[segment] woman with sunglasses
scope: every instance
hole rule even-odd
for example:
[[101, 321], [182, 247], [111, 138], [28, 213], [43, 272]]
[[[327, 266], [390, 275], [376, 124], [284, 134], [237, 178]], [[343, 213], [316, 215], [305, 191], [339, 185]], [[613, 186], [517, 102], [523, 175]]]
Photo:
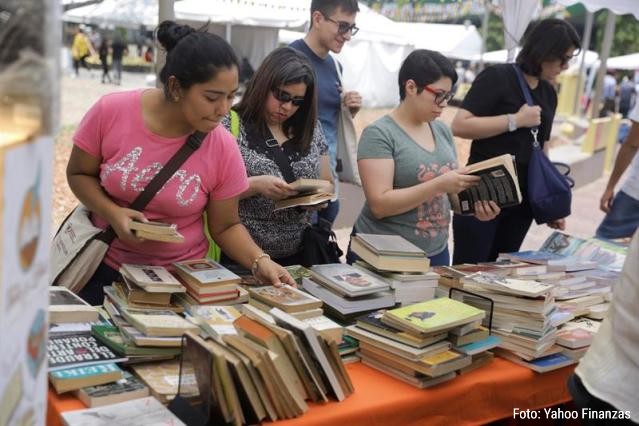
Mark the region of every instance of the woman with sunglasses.
[[[556, 19], [545, 19], [533, 26], [525, 37], [524, 45], [515, 62], [523, 72], [535, 105], [528, 107], [513, 64], [502, 64], [489, 67], [478, 75], [466, 96], [452, 124], [453, 134], [463, 138], [472, 139], [469, 164], [507, 153], [514, 155], [523, 200], [520, 205], [504, 209], [494, 221], [481, 222], [472, 217], [454, 215], [453, 226], [455, 249], [452, 264], [494, 261], [500, 253], [518, 251], [527, 233], [533, 218], [530, 205], [527, 199], [527, 184], [528, 164], [532, 151], [531, 127], [539, 126], [539, 140], [542, 145], [549, 140], [557, 102], [557, 96], [553, 85], [558, 74], [567, 68], [568, 62], [580, 47], [579, 38], [574, 28], [567, 22]], [[552, 228], [565, 229], [565, 218], [547, 224]]]
[[[405, 59], [398, 73], [400, 104], [392, 111], [364, 129], [358, 147], [358, 166], [366, 198], [366, 202], [354, 226], [353, 233], [388, 234], [400, 235], [425, 251], [432, 265], [449, 265], [448, 239], [450, 218], [450, 205], [446, 193], [456, 193], [478, 183], [479, 177], [467, 175], [463, 169], [457, 169], [456, 151], [450, 129], [438, 118], [452, 96], [451, 90], [458, 77], [453, 66], [442, 54], [428, 50], [416, 50]], [[499, 208], [494, 202], [478, 202], [476, 206], [477, 218], [481, 220], [490, 220], [498, 214]], [[352, 263], [357, 257], [349, 251], [348, 262]]]
[[[239, 213], [242, 222], [254, 239], [271, 258], [283, 265], [299, 264], [302, 260], [300, 252], [303, 232], [308, 225], [311, 209], [291, 208], [275, 211], [275, 201], [297, 194], [286, 181], [282, 171], [276, 162], [274, 149], [281, 150], [292, 169], [295, 179], [305, 178], [322, 179], [332, 182], [326, 143], [317, 118], [317, 105], [314, 74], [311, 64], [303, 54], [289, 47], [276, 49], [267, 56], [248, 83], [242, 99], [233, 109], [239, 118], [239, 130], [237, 140], [248, 174], [249, 188], [240, 195]], [[222, 122], [229, 130], [232, 126], [232, 120], [230, 115]], [[232, 267], [230, 260], [222, 253], [222, 263]]]

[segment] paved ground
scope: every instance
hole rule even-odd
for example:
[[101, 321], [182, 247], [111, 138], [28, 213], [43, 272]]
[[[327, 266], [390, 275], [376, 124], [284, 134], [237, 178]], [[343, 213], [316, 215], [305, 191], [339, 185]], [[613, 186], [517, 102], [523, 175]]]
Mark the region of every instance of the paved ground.
[[[90, 106], [102, 95], [115, 91], [144, 87], [147, 79], [143, 74], [124, 73], [122, 86], [101, 84], [99, 73], [94, 70], [91, 78], [85, 70], [81, 70], [80, 78], [63, 77], [61, 91], [61, 130], [58, 136], [55, 150], [54, 187], [54, 229], [76, 203], [75, 198], [68, 188], [64, 172], [70, 149], [72, 132]], [[606, 184], [607, 177], [603, 177], [574, 191], [572, 216], [568, 219], [567, 232], [578, 236], [591, 237], [604, 214], [598, 208], [598, 200]], [[335, 228], [341, 247], [346, 248], [351, 227], [360, 210], [364, 200], [363, 194], [360, 188], [349, 184], [343, 184], [340, 198], [342, 206]], [[533, 225], [523, 244], [524, 249], [537, 249], [552, 231], [545, 226]], [[362, 110], [356, 119], [358, 131], [389, 110]], [[467, 158], [469, 142], [458, 138], [456, 143], [461, 163]], [[449, 123], [457, 110], [451, 107], [446, 110], [442, 118]]]

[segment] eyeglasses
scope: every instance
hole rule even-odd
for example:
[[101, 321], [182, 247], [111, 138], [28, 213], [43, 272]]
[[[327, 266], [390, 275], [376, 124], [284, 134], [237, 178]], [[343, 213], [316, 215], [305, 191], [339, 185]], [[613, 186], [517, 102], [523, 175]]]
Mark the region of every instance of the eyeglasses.
[[452, 92], [444, 91], [437, 91], [427, 86], [424, 86], [423, 89], [434, 95], [435, 95], [435, 103], [440, 106], [443, 102], [447, 102], [447, 103], [452, 99], [454, 95]]
[[577, 54], [571, 55], [565, 55], [560, 57], [560, 64], [562, 67], [569, 63], [571, 60], [577, 56], [578, 56], [578, 52]]
[[324, 15], [323, 15], [326, 20], [331, 22], [337, 25], [338, 27], [338, 32], [340, 35], [344, 35], [349, 32], [351, 33], [351, 36], [355, 36], [358, 33], [359, 29], [354, 23], [352, 24], [349, 23], [344, 21], [337, 21], [330, 18]]
[[275, 99], [282, 103], [286, 103], [291, 102], [293, 106], [298, 107], [302, 106], [305, 100], [305, 97], [293, 97], [290, 93], [285, 91], [278, 88], [273, 88], [272, 92]]

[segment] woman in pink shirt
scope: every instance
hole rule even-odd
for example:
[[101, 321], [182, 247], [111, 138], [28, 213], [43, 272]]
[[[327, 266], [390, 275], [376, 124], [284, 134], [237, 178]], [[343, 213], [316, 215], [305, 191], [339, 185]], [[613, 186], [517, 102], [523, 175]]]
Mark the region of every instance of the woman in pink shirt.
[[[114, 93], [101, 98], [84, 117], [74, 136], [74, 146], [67, 168], [68, 183], [75, 195], [92, 213], [92, 222], [103, 229], [110, 224], [117, 235], [98, 270], [80, 293], [81, 297], [93, 304], [101, 304], [103, 297], [102, 288], [118, 278], [118, 269], [122, 263], [130, 263], [169, 266], [174, 262], [205, 257], [209, 245], [203, 231], [202, 213], [206, 211], [209, 218], [209, 232], [226, 254], [243, 266], [252, 270], [259, 280], [276, 285], [294, 282], [288, 273], [257, 246], [238, 218], [238, 196], [248, 188], [246, 171], [235, 140], [219, 123], [229, 111], [238, 86], [238, 62], [231, 47], [220, 37], [166, 20], [158, 27], [157, 38], [167, 52], [166, 63], [159, 76], [164, 88]], [[187, 159], [153, 198], [142, 212], [128, 208], [130, 204], [194, 131], [208, 133], [199, 149]], [[129, 226], [133, 219], [175, 223], [186, 242], [179, 244], [142, 240], [132, 233]]]

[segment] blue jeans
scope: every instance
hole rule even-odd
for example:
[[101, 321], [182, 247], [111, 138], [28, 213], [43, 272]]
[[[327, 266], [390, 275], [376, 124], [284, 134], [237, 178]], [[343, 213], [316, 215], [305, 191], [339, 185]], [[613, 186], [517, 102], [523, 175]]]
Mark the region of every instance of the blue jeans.
[[606, 215], [596, 231], [596, 237], [600, 238], [609, 239], [631, 237], [639, 225], [639, 201], [631, 197], [622, 191], [618, 191], [614, 198], [610, 210]]
[[318, 218], [323, 219], [331, 223], [331, 228], [339, 212], [340, 203], [338, 199], [334, 201], [329, 201], [327, 207], [318, 211], [315, 215], [314, 213], [311, 222], [316, 223], [318, 222]]

